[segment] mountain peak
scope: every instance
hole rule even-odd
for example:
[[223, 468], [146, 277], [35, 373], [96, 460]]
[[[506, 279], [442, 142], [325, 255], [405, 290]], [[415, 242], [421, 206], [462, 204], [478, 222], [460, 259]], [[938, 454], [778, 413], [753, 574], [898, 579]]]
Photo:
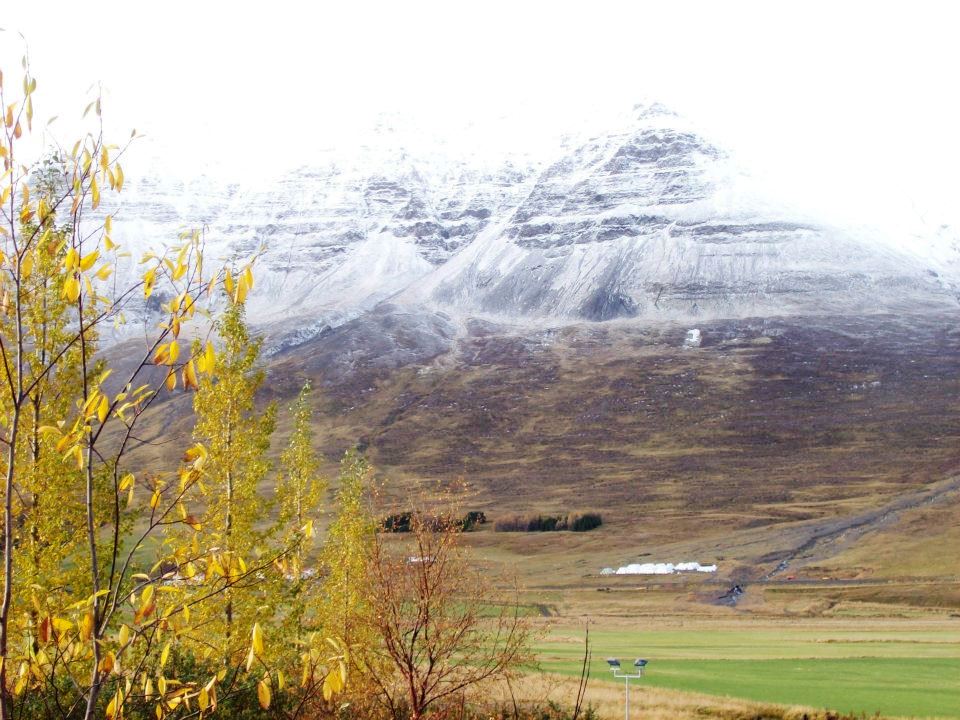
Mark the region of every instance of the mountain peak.
[[944, 278], [927, 273], [923, 264], [905, 252], [794, 216], [785, 209], [740, 193], [731, 160], [664, 104], [634, 105], [630, 121], [617, 129], [570, 144], [546, 164], [511, 157], [498, 164], [477, 165], [441, 150], [407, 149], [395, 118], [383, 118], [378, 137], [353, 151], [329, 153], [256, 188], [205, 184], [199, 193], [167, 179], [148, 178], [141, 182], [118, 223], [118, 236], [130, 242], [176, 237], [180, 224], [198, 219], [208, 224], [208, 245], [216, 260], [239, 259], [266, 245], [266, 253], [258, 262], [258, 290], [248, 302], [253, 322], [307, 334], [346, 322], [386, 300], [430, 307], [457, 316], [485, 316], [535, 322], [601, 321], [622, 318], [667, 319], [857, 312], [909, 305], [928, 307], [955, 303]]

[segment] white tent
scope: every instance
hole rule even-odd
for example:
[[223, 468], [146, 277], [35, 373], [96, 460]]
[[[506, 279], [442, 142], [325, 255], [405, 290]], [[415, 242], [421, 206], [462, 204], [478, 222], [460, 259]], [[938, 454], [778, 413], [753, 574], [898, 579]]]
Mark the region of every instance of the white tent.
[[[711, 573], [717, 571], [717, 564], [703, 565], [697, 562], [688, 561], [677, 563], [634, 563], [619, 567], [614, 573], [618, 575], [662, 575], [687, 572], [700, 572]], [[600, 574], [611, 574], [604, 572], [610, 568], [606, 568]]]

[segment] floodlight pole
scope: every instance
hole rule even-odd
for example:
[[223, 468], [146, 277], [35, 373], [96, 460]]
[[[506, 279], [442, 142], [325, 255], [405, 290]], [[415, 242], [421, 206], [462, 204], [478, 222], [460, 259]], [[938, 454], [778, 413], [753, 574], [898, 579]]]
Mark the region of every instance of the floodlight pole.
[[638, 679], [642, 677], [643, 673], [643, 667], [638, 667], [637, 674], [633, 675], [621, 673], [617, 667], [612, 667], [611, 669], [615, 678], [621, 679], [621, 678], [625, 680], [625, 720], [629, 720], [629, 697], [630, 699], [629, 682], [630, 679]]

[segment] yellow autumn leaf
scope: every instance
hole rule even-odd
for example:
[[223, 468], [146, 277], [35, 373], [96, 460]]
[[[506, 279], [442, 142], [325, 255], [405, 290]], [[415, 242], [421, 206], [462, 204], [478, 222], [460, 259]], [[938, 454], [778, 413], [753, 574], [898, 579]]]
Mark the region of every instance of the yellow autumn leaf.
[[262, 629], [260, 628], [259, 623], [255, 623], [252, 630], [252, 649], [257, 656], [261, 656], [264, 651], [264, 645]]
[[97, 278], [103, 281], [108, 279], [112, 272], [112, 265], [108, 264], [104, 264], [95, 274]]
[[186, 450], [183, 456], [183, 462], [194, 462], [198, 460], [204, 459], [207, 457], [208, 453], [205, 447], [201, 444], [197, 444], [192, 446]]
[[74, 438], [72, 434], [66, 434], [61, 437], [58, 441], [55, 447], [57, 452], [64, 453]]
[[145, 299], [149, 299], [154, 287], [155, 282], [156, 268], [151, 268], [145, 272], [143, 277], [144, 287], [144, 295]]
[[126, 645], [130, 639], [130, 629], [126, 624], [122, 624], [118, 633], [118, 642], [121, 647]]
[[100, 254], [98, 250], [95, 250], [80, 260], [79, 267], [82, 272], [86, 272], [94, 265]]
[[80, 636], [82, 641], [87, 641], [92, 637], [93, 622], [94, 620], [92, 610], [83, 615], [80, 625]]
[[97, 415], [99, 420], [101, 424], [106, 420], [109, 412], [109, 403], [106, 397], [102, 396], [98, 405], [97, 411]]
[[260, 706], [264, 709], [268, 709], [271, 702], [271, 694], [269, 686], [265, 680], [261, 680], [257, 685], [257, 695]]
[[106, 673], [112, 672], [116, 664], [116, 659], [114, 653], [109, 652], [101, 659], [98, 668], [101, 672]]
[[79, 254], [75, 248], [71, 247], [68, 250], [64, 258], [64, 266], [67, 271], [71, 271], [76, 269], [79, 263]]
[[207, 341], [203, 355], [198, 358], [197, 365], [200, 371], [210, 374], [214, 370], [216, 359], [214, 348], [212, 342]]
[[[54, 617], [53, 620], [53, 627], [55, 632], [59, 637], [70, 631], [73, 627], [73, 623], [65, 618]], [[0, 658], [0, 668], [2, 668], [2, 658]]]
[[70, 276], [64, 283], [62, 293], [62, 297], [71, 303], [76, 302], [80, 294], [80, 284], [76, 277]]
[[169, 344], [160, 344], [157, 348], [153, 356], [153, 364], [167, 364], [169, 357]]
[[236, 287], [236, 291], [234, 295], [234, 301], [237, 303], [244, 303], [249, 289], [245, 281], [241, 280]]
[[80, 445], [74, 445], [67, 454], [67, 458], [72, 456], [79, 470], [83, 470], [84, 466], [84, 455]]
[[113, 720], [121, 718], [124, 699], [123, 696], [123, 690], [119, 687], [115, 694], [106, 708], [105, 713], [107, 720]]
[[183, 368], [183, 385], [186, 390], [194, 389], [195, 390], [199, 388], [193, 360], [189, 360]]

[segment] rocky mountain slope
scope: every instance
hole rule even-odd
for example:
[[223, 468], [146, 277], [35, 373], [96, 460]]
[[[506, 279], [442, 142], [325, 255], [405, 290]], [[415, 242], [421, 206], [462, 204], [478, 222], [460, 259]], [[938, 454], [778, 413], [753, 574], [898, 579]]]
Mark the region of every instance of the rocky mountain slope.
[[183, 185], [148, 176], [134, 188], [120, 214], [119, 237], [137, 248], [174, 238], [181, 225], [203, 223], [207, 228], [208, 254], [216, 259], [240, 261], [262, 250], [257, 264], [258, 288], [249, 301], [250, 319], [270, 332], [273, 348], [290, 347], [364, 314], [384, 301], [417, 312], [439, 312], [461, 321], [473, 317], [536, 325], [629, 318], [686, 322], [741, 317], [943, 309], [957, 307], [952, 287], [957, 264], [952, 254], [917, 254], [802, 218], [746, 189], [733, 161], [668, 109], [654, 105], [637, 108], [605, 134], [568, 138], [548, 161], [519, 157], [484, 159], [445, 152], [443, 148], [407, 150], [402, 135], [382, 130], [356, 148], [328, 153], [281, 177], [244, 185], [201, 180]]
[[952, 305], [952, 298], [938, 277], [926, 271], [925, 262], [885, 246], [859, 239], [845, 232], [794, 219], [779, 208], [755, 204], [730, 192], [737, 179], [728, 159], [667, 110], [656, 106], [642, 110], [630, 127], [583, 144], [541, 172], [534, 187], [518, 207], [420, 285], [415, 296], [471, 313], [595, 320], [642, 316], [652, 319], [707, 319], [833, 312], [869, 312], [897, 307]]
[[[240, 262], [258, 251], [256, 289], [248, 301], [249, 318], [267, 337], [269, 394], [286, 403], [308, 378], [319, 390], [316, 424], [326, 457], [336, 459], [347, 447], [362, 447], [403, 499], [413, 483], [465, 476], [471, 487], [470, 503], [494, 519], [510, 512], [603, 511], [604, 527], [555, 548], [551, 539], [484, 537], [535, 576], [548, 564], [573, 578], [651, 552], [718, 562], [725, 577], [762, 577], [819, 532], [917, 494], [955, 472], [960, 420], [958, 403], [957, 252], [949, 229], [908, 247], [816, 222], [750, 189], [732, 159], [664, 107], [640, 107], [606, 132], [571, 136], [548, 159], [476, 157], [408, 149], [397, 135], [386, 132], [357, 149], [324, 155], [277, 179], [231, 185], [203, 179], [183, 185], [149, 178], [133, 189], [115, 226], [132, 249], [175, 237], [182, 223], [206, 222], [209, 257]], [[163, 431], [187, 437], [189, 396], [175, 393], [163, 407]], [[858, 560], [852, 571], [869, 574], [876, 568]], [[571, 566], [570, 547], [582, 557]]]

